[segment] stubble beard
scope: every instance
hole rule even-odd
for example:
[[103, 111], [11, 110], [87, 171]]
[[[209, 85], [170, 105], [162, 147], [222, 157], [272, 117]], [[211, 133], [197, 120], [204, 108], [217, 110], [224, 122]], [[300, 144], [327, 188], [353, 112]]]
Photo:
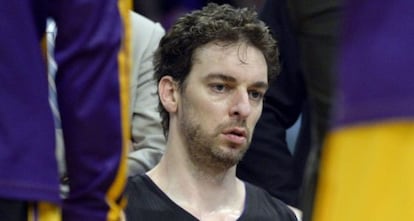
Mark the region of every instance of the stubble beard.
[[200, 170], [207, 170], [216, 173], [224, 172], [238, 163], [243, 157], [246, 151], [247, 151], [248, 143], [240, 147], [229, 149], [222, 149], [221, 145], [231, 145], [231, 143], [220, 143], [219, 137], [222, 130], [236, 124], [234, 123], [220, 124], [215, 130], [214, 134], [210, 134], [203, 129], [200, 124], [191, 119], [193, 115], [188, 113], [182, 115], [185, 116], [180, 123], [184, 138], [185, 138], [185, 145], [191, 162]]

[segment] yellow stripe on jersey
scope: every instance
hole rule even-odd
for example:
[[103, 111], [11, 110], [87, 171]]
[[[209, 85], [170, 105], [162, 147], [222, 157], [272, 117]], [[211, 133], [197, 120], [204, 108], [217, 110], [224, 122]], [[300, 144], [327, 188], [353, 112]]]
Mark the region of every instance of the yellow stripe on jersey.
[[46, 35], [47, 37], [46, 33], [42, 36], [40, 44], [42, 56], [44, 60], [46, 67], [47, 67], [47, 40]]
[[414, 220], [414, 121], [408, 122], [400, 121], [398, 122], [384, 122], [375, 124], [350, 127], [338, 130], [328, 136], [323, 151], [312, 221], [367, 221]]
[[107, 194], [106, 198], [110, 208], [107, 219], [113, 221], [120, 219], [120, 215], [125, 205], [126, 200], [122, 199], [119, 205], [116, 203], [118, 199], [123, 193], [126, 183], [127, 166], [126, 162], [127, 152], [129, 148], [130, 136], [129, 127], [130, 129], [129, 108], [129, 85], [131, 69], [131, 48], [130, 44], [131, 30], [129, 11], [131, 10], [132, 4], [130, 0], [119, 0], [118, 3], [119, 10], [123, 21], [123, 28], [124, 34], [121, 49], [118, 55], [119, 77], [120, 86], [121, 116], [121, 126], [123, 139], [122, 140], [122, 151], [119, 168], [116, 177]]
[[61, 221], [61, 215], [62, 217], [61, 209], [57, 206], [53, 204], [45, 202], [38, 202], [36, 203], [30, 203], [28, 207], [28, 221]]

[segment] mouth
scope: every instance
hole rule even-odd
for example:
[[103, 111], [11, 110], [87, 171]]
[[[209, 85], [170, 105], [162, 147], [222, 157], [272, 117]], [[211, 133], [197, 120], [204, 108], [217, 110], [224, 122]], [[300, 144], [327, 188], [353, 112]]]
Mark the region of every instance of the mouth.
[[245, 144], [247, 140], [247, 130], [243, 128], [239, 127], [233, 127], [235, 128], [230, 128], [223, 131], [223, 133], [227, 140], [232, 143], [240, 145], [243, 144]]

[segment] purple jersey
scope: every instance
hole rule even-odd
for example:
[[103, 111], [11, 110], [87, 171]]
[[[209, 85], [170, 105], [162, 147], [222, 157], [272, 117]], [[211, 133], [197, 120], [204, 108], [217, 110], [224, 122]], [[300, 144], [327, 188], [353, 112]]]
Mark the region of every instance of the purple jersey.
[[341, 43], [341, 51], [339, 55], [339, 76], [338, 101], [335, 114], [335, 128], [328, 136], [323, 147], [317, 183], [318, 187], [315, 201], [312, 220], [319, 221], [357, 221], [374, 220], [378, 221], [399, 220], [414, 220], [412, 209], [414, 195], [412, 174], [414, 150], [414, 31], [414, 2], [410, 0], [395, 0], [391, 1], [381, 0], [346, 0]]
[[108, 214], [120, 203], [125, 181], [124, 155], [127, 147], [128, 109], [128, 82], [120, 79], [128, 79], [129, 71], [121, 60], [125, 52], [120, 43], [124, 40], [122, 21], [128, 12], [120, 11], [117, 0], [98, 1], [94, 0], [49, 1], [43, 0], [31, 0], [3, 1], [0, 12], [0, 93], [0, 197], [26, 201], [47, 201], [60, 204], [58, 173], [55, 152], [54, 122], [48, 101], [48, 87], [45, 57], [42, 55], [41, 44], [45, 30], [46, 20], [49, 16], [55, 20], [59, 31], [56, 39], [55, 56], [59, 69], [55, 78], [65, 144], [70, 193], [62, 205], [64, 220], [107, 220]]
[[336, 125], [341, 126], [358, 123], [366, 123], [379, 120], [400, 119], [414, 118], [414, 15], [413, 11], [414, 2], [409, 0], [402, 0], [388, 1], [384, 0], [376, 1], [347, 0], [346, 6], [339, 64], [339, 84], [338, 93], [339, 97], [336, 112]]

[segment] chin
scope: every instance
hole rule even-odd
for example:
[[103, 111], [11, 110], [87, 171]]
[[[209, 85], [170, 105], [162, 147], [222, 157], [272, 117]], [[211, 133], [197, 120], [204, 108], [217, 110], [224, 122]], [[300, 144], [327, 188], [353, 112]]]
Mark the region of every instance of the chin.
[[233, 166], [237, 164], [243, 157], [247, 149], [246, 147], [240, 147], [240, 146], [235, 148], [226, 146], [225, 148], [221, 148], [215, 153], [214, 154], [218, 160], [224, 162], [230, 166]]

